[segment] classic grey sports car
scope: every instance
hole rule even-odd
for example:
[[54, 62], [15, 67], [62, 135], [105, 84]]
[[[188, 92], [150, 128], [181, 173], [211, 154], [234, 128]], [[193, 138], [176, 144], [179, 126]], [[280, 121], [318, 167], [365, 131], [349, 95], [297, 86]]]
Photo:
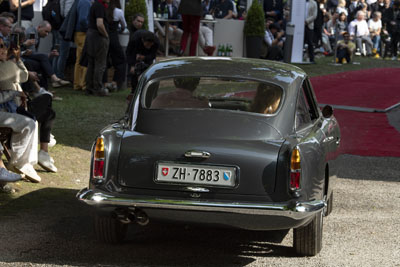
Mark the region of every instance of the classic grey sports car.
[[330, 106], [319, 109], [311, 84], [305, 72], [299, 68], [291, 65], [263, 60], [236, 58], [191, 57], [170, 59], [153, 64], [141, 77], [134, 97], [124, 119], [103, 129], [99, 134], [93, 146], [89, 187], [81, 190], [76, 198], [96, 208], [95, 231], [99, 239], [108, 242], [118, 242], [124, 239], [128, 223], [146, 225], [151, 219], [223, 225], [252, 230], [278, 230], [286, 233], [293, 228], [293, 246], [299, 255], [315, 255], [321, 250], [322, 242], [323, 217], [332, 211], [332, 178], [335, 174], [335, 161], [340, 140], [340, 129]]

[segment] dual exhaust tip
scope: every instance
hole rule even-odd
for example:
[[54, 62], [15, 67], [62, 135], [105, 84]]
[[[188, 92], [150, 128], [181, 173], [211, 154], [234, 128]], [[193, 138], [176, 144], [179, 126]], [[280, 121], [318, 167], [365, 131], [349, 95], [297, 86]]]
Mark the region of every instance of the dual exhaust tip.
[[147, 214], [143, 211], [141, 209], [133, 208], [127, 208], [123, 209], [116, 209], [113, 214], [116, 219], [122, 223], [125, 224], [137, 223], [138, 225], [143, 226], [147, 225], [149, 222], [149, 218]]

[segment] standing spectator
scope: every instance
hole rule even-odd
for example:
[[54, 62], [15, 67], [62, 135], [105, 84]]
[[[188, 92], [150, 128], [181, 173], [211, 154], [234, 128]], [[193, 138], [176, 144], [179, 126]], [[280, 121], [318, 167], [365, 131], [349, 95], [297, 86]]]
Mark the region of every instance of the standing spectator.
[[[21, 27], [23, 27], [26, 29], [30, 28], [28, 27], [33, 27], [32, 20], [34, 16], [34, 12], [33, 5], [34, 4], [36, 0], [22, 0], [21, 3]], [[19, 0], [9, 0], [10, 4], [10, 10], [13, 11], [15, 16], [18, 16], [18, 14]]]
[[136, 31], [132, 39], [128, 44], [126, 51], [126, 53], [130, 75], [131, 75], [131, 87], [132, 85], [131, 93], [128, 97], [129, 102], [131, 100], [135, 92], [138, 81], [139, 76], [153, 63], [156, 58], [158, 47], [159, 49], [159, 41], [155, 34], [149, 31], [145, 30]]
[[379, 58], [380, 46], [381, 38], [380, 36], [382, 28], [381, 15], [380, 11], [375, 11], [377, 12], [374, 12], [372, 17], [373, 18], [368, 21], [368, 26], [370, 31], [370, 35], [372, 39], [373, 45], [372, 53], [373, 53], [376, 58]]
[[396, 0], [391, 8], [390, 7], [386, 13], [385, 11], [386, 19], [387, 23], [386, 23], [388, 31], [391, 37], [391, 44], [392, 60], [397, 60], [398, 51], [398, 47], [400, 40], [400, 1]]
[[350, 39], [350, 33], [346, 32], [342, 34], [344, 39], [339, 41], [337, 44], [337, 50], [336, 61], [339, 63], [350, 63], [355, 50], [355, 45]]
[[314, 31], [313, 36], [314, 46], [319, 48], [322, 43], [322, 35], [324, 20], [324, 15], [326, 12], [325, 8], [324, 7], [324, 3], [327, 1], [325, 0], [317, 0], [317, 5], [318, 9], [317, 12], [317, 17], [315, 21], [314, 22]]
[[129, 37], [130, 42], [133, 38], [134, 33], [138, 30], [142, 29], [143, 25], [145, 21], [144, 15], [140, 13], [136, 13], [133, 17], [132, 22], [129, 28], [129, 33], [130, 31]]
[[[182, 16], [183, 24], [183, 34], [181, 39], [180, 50], [178, 54], [179, 56], [183, 55], [186, 48], [189, 36], [190, 34], [191, 38], [190, 49], [189, 56], [195, 56], [196, 52], [199, 33], [200, 20], [202, 13], [202, 9], [201, 0], [181, 0], [178, 11]], [[222, 0], [227, 2], [232, 3], [228, 0]]]
[[[69, 55], [70, 48], [73, 42], [64, 40], [64, 39], [59, 33], [58, 29], [54, 29], [54, 27], [51, 28], [53, 28], [52, 33], [54, 39], [54, 36], [58, 36], [56, 43], [59, 44], [59, 56], [54, 58], [56, 59], [53, 62], [53, 67], [56, 75], [62, 79], [64, 79], [64, 73], [66, 65], [67, 60]], [[59, 0], [60, 2], [60, 15], [64, 20], [67, 16], [74, 2], [74, 0]], [[53, 44], [53, 48], [55, 44], [55, 42], [54, 41]]]
[[108, 24], [109, 23], [106, 14], [106, 9], [109, 3], [109, 0], [96, 0], [91, 6], [89, 14], [89, 22], [87, 34], [85, 42], [86, 42], [88, 63], [86, 78], [86, 92], [89, 94], [93, 94], [99, 96], [105, 96], [109, 95], [108, 89], [105, 88], [102, 81], [107, 61], [107, 54], [109, 45]]
[[217, 3], [215, 7], [214, 13], [214, 17], [221, 19], [231, 19], [233, 16], [233, 11], [234, 7], [232, 1], [228, 0], [217, 0]]
[[311, 63], [315, 63], [314, 58], [314, 49], [313, 40], [314, 22], [317, 16], [318, 9], [317, 4], [314, 0], [307, 0], [306, 3], [306, 8], [305, 29], [305, 42], [308, 46], [308, 54], [310, 62]]
[[384, 1], [385, 0], [377, 0], [376, 2], [371, 4], [370, 6], [370, 10], [373, 15], [376, 11], [382, 12], [381, 13], [382, 15], [385, 6]]
[[73, 90], [86, 90], [86, 80], [85, 82], [86, 76], [87, 68], [79, 64], [84, 46], [85, 43], [86, 33], [88, 29], [88, 21], [89, 13], [91, 5], [91, 0], [78, 0], [77, 9], [75, 29], [74, 36], [74, 40], [76, 47], [76, 60], [74, 70], [74, 79]]
[[[126, 61], [125, 54], [123, 50], [119, 41], [119, 32], [123, 32], [127, 26], [121, 6], [119, 0], [111, 0], [108, 8], [106, 12], [108, 17], [109, 25], [109, 35], [110, 41], [108, 53], [111, 59], [111, 63], [114, 69], [113, 79], [111, 83], [105, 84], [108, 89], [113, 91], [120, 90], [125, 80], [126, 70]], [[107, 69], [105, 72], [105, 80], [107, 80]]]
[[355, 42], [356, 43], [357, 51], [362, 52], [363, 52], [363, 49], [362, 44], [364, 43], [366, 47], [366, 55], [371, 57], [372, 53], [372, 48], [373, 44], [371, 39], [370, 37], [368, 25], [365, 19], [364, 20], [365, 15], [363, 11], [359, 10], [356, 15], [356, 19], [353, 20], [349, 25], [349, 31], [350, 35]]

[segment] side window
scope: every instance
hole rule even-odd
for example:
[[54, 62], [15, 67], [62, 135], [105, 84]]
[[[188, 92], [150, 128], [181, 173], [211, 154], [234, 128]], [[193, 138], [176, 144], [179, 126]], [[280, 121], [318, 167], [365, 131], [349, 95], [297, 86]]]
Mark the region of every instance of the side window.
[[303, 83], [302, 88], [301, 88], [297, 102], [296, 113], [296, 129], [300, 129], [309, 125], [316, 119], [319, 117], [318, 109], [311, 86], [307, 78]]
[[309, 108], [308, 104], [304, 95], [304, 90], [305, 89], [301, 88], [298, 98], [296, 108], [296, 129], [300, 129], [305, 127], [311, 124], [311, 117], [309, 112]]

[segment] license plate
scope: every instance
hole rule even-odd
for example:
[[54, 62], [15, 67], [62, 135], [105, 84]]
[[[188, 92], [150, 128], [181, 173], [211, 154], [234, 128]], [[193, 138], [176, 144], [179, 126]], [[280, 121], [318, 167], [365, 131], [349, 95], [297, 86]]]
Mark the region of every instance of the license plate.
[[186, 184], [211, 185], [216, 186], [230, 187], [234, 187], [236, 183], [236, 167], [216, 166], [195, 165], [189, 164], [180, 164], [159, 162], [157, 166], [157, 172], [156, 181], [161, 182], [179, 183]]

